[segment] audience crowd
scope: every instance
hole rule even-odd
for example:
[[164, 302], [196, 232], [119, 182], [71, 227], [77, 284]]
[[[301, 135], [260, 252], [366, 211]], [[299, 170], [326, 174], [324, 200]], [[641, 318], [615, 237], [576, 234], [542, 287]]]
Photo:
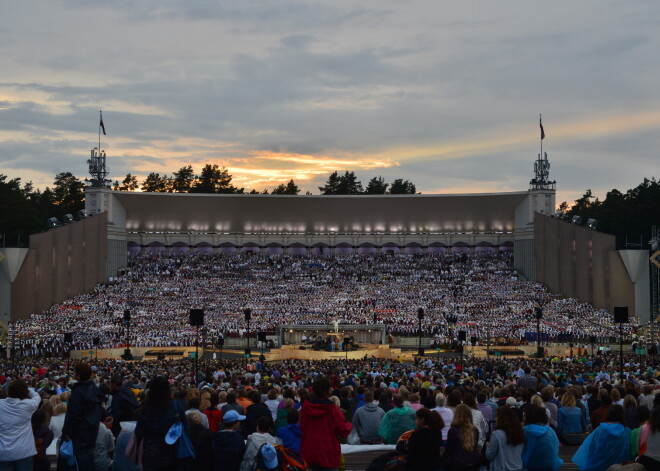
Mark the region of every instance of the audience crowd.
[[[560, 445], [578, 447], [571, 460], [582, 470], [606, 470], [612, 465], [639, 460], [649, 471], [660, 468], [660, 370], [652, 357], [626, 356], [622, 377], [616, 357], [589, 357], [529, 359], [486, 359], [418, 358], [413, 364], [379, 359], [311, 361], [293, 360], [271, 363], [254, 360], [203, 361], [195, 372], [188, 360], [120, 361], [108, 360], [67, 362], [39, 357], [0, 364], [0, 470], [49, 469], [49, 445], [58, 454], [58, 469], [113, 470], [174, 470], [199, 469], [237, 471], [264, 469], [284, 459], [282, 453], [299, 452], [313, 470], [340, 469], [343, 462], [342, 445], [392, 445], [371, 464], [371, 469], [450, 470], [557, 470], [562, 464]], [[183, 458], [178, 440], [186, 440], [193, 452]]]

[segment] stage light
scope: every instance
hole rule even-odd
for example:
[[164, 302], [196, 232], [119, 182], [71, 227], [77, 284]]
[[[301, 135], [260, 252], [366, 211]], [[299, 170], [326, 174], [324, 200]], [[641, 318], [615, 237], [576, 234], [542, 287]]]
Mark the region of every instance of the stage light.
[[597, 220], [593, 219], [588, 219], [587, 222], [587, 227], [593, 230], [596, 230], [597, 224]]
[[582, 223], [582, 217], [576, 215], [572, 217], [571, 223], [577, 225], [581, 225]]

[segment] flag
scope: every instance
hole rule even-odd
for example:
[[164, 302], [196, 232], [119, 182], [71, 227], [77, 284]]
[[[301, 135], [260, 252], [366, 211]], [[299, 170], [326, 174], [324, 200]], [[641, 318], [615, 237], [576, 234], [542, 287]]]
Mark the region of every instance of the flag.
[[99, 124], [103, 132], [103, 135], [106, 135], [106, 131], [104, 125], [102, 117], [102, 113], [100, 113], [100, 122]]
[[539, 122], [541, 134], [541, 139], [542, 141], [545, 137], [544, 129], [541, 120], [541, 116]]

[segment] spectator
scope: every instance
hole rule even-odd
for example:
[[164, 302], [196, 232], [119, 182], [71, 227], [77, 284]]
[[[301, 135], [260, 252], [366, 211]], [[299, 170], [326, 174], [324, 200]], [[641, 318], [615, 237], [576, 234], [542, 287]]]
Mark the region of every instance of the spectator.
[[244, 425], [243, 435], [245, 437], [257, 431], [257, 423], [262, 417], [266, 417], [270, 422], [269, 430], [273, 430], [274, 426], [271, 412], [267, 406], [261, 402], [260, 394], [257, 391], [253, 390], [249, 392], [248, 400], [253, 404], [247, 408], [246, 419]]
[[486, 457], [489, 461], [489, 471], [518, 471], [523, 469], [522, 455], [524, 440], [524, 434], [521, 422], [517, 414], [511, 408], [503, 407], [498, 410], [496, 422], [496, 429], [491, 436], [489, 445], [486, 451]]
[[445, 471], [478, 471], [481, 463], [481, 450], [478, 446], [479, 434], [478, 430], [473, 424], [472, 412], [469, 407], [463, 404], [458, 404], [454, 411], [454, 417], [449, 430], [447, 438], [447, 443], [443, 457], [444, 467]]
[[284, 408], [278, 409], [277, 413], [276, 430], [278, 430], [288, 424], [287, 417], [291, 410], [294, 409], [294, 401], [290, 398], [286, 398], [284, 401]]
[[326, 469], [338, 469], [341, 462], [341, 452], [339, 439], [348, 436], [352, 428], [351, 423], [345, 421], [343, 416], [338, 407], [328, 400], [331, 388], [331, 384], [327, 377], [320, 377], [312, 384], [313, 397], [304, 404], [301, 410], [300, 427], [302, 431], [301, 446], [302, 455], [313, 470]]
[[122, 429], [120, 423], [124, 421], [131, 421], [135, 420], [135, 411], [138, 409], [139, 405], [133, 393], [124, 382], [122, 376], [114, 375], [111, 380], [110, 384], [112, 399], [109, 411], [110, 415], [113, 419], [112, 424], [112, 433], [116, 438]]
[[273, 422], [277, 421], [277, 413], [279, 405], [281, 401], [278, 400], [278, 391], [273, 388], [268, 391], [267, 395], [267, 399], [264, 403], [268, 408], [271, 412]]
[[171, 426], [178, 421], [182, 422], [183, 433], [189, 434], [188, 422], [184, 411], [177, 401], [172, 399], [169, 384], [166, 378], [159, 376], [150, 381], [146, 398], [142, 409], [137, 418], [135, 433], [136, 438], [143, 441], [143, 471], [176, 471], [179, 466], [179, 461], [176, 456], [176, 447], [166, 443], [165, 438]]
[[561, 407], [558, 412], [557, 433], [560, 442], [566, 445], [573, 446], [581, 444], [584, 440], [587, 429], [583, 414], [580, 408], [576, 406], [576, 402], [575, 397], [571, 391], [568, 391], [562, 396]]
[[374, 401], [374, 395], [372, 390], [367, 390], [364, 394], [364, 398], [365, 404], [355, 411], [352, 422], [353, 427], [357, 432], [360, 438], [361, 444], [375, 444], [382, 443], [383, 439], [379, 436], [378, 431], [385, 413]]
[[47, 449], [53, 440], [54, 436], [53, 432], [48, 427], [48, 416], [43, 407], [41, 407], [34, 412], [31, 419], [32, 429], [36, 450], [32, 469], [35, 471], [50, 471], [50, 462], [46, 452]]
[[385, 414], [382, 419], [379, 429], [379, 436], [382, 437], [386, 444], [396, 444], [400, 436], [405, 432], [415, 428], [415, 412], [411, 409], [403, 404], [403, 398], [398, 394], [394, 396], [394, 408]]
[[644, 426], [647, 430], [639, 432], [639, 447], [640, 453], [639, 463], [645, 466], [647, 471], [655, 471], [660, 469], [660, 408], [656, 407], [652, 412], [647, 424]]
[[299, 426], [299, 420], [300, 414], [297, 409], [292, 409], [287, 416], [287, 426], [280, 428], [277, 432], [277, 437], [281, 439], [284, 447], [292, 449], [300, 453], [300, 444], [302, 432]]
[[96, 439], [94, 451], [94, 462], [97, 471], [109, 471], [112, 469], [113, 463], [112, 457], [115, 449], [115, 438], [112, 432], [113, 418], [104, 410], [102, 414], [101, 421], [99, 425], [98, 432]]
[[239, 414], [234, 410], [229, 410], [223, 416], [223, 422], [224, 428], [213, 435], [212, 444], [214, 463], [213, 471], [239, 471], [245, 452], [245, 442], [238, 430], [241, 421], [245, 420], [246, 417]]
[[546, 409], [550, 411], [550, 426], [556, 429], [557, 425], [558, 407], [553, 401], [554, 397], [554, 388], [551, 386], [545, 386], [541, 392], [541, 397], [543, 402]]
[[557, 471], [564, 462], [558, 457], [559, 445], [559, 441], [554, 430], [549, 427], [549, 420], [545, 409], [532, 403], [530, 403], [526, 409], [525, 416], [525, 424], [523, 428], [525, 438], [522, 456], [523, 464], [523, 468], [529, 471]]
[[209, 428], [212, 433], [218, 432], [222, 418], [222, 412], [218, 408], [220, 400], [218, 391], [213, 391], [210, 396], [210, 403], [208, 408], [203, 411], [207, 419], [209, 424]]
[[638, 428], [640, 425], [636, 418], [636, 413], [638, 405], [637, 401], [633, 395], [628, 394], [624, 397], [623, 404], [624, 412], [626, 419], [627, 426], [632, 430]]
[[50, 420], [49, 425], [50, 430], [53, 431], [55, 440], [60, 439], [67, 409], [67, 403], [60, 403], [54, 408], [53, 415]]
[[648, 408], [644, 405], [637, 408], [636, 417], [636, 421], [641, 425], [631, 431], [631, 457], [637, 457], [639, 454], [639, 434], [641, 430], [648, 421], [651, 415], [651, 413]]
[[446, 396], [442, 393], [438, 392], [435, 397], [435, 402], [436, 406], [434, 410], [439, 414], [442, 419], [444, 425], [442, 429], [442, 434], [443, 446], [445, 446], [449, 429], [453, 420], [454, 416], [454, 412], [451, 408], [445, 407], [446, 400]]
[[572, 458], [573, 462], [578, 466], [581, 471], [598, 471], [608, 469], [611, 465], [630, 460], [630, 430], [627, 426], [622, 405], [612, 405], [601, 424], [586, 439]]
[[195, 457], [189, 464], [191, 469], [196, 470], [210, 470], [212, 466], [213, 462], [212, 444], [213, 432], [202, 424], [198, 414], [186, 414], [190, 431], [190, 438], [195, 451]]
[[397, 445], [397, 451], [405, 453], [407, 457], [406, 464], [406, 469], [413, 471], [433, 471], [439, 469], [441, 464], [440, 456], [441, 442], [441, 430], [443, 427], [442, 419], [436, 411], [432, 411], [426, 408], [421, 408], [415, 412], [416, 420], [416, 427], [414, 432], [410, 436], [407, 442], [399, 442]]
[[78, 468], [95, 471], [94, 456], [94, 449], [103, 412], [103, 405], [106, 399], [91, 378], [92, 370], [88, 363], [78, 363], [75, 367], [75, 373], [74, 378], [78, 381], [74, 385], [67, 406], [68, 407], [61, 436], [71, 438]]
[[257, 455], [263, 445], [268, 444], [273, 445], [282, 444], [281, 440], [271, 434], [272, 430], [272, 420], [269, 412], [269, 415], [260, 417], [257, 422], [256, 432], [248, 436], [246, 444], [246, 448], [240, 468], [240, 471], [254, 471], [257, 460]]
[[592, 412], [591, 417], [592, 430], [594, 430], [598, 427], [609, 411], [612, 405], [612, 400], [609, 392], [605, 388], [601, 388], [598, 393], [598, 400], [600, 405], [597, 409]]

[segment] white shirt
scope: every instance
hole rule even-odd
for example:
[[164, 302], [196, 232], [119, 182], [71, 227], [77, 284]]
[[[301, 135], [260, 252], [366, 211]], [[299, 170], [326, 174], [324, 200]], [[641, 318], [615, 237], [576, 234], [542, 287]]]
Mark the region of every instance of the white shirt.
[[0, 461], [12, 461], [19, 460], [36, 455], [36, 447], [31, 425], [31, 416], [37, 409], [41, 402], [41, 397], [31, 387], [29, 390], [30, 398], [22, 400], [15, 398], [0, 399]]

